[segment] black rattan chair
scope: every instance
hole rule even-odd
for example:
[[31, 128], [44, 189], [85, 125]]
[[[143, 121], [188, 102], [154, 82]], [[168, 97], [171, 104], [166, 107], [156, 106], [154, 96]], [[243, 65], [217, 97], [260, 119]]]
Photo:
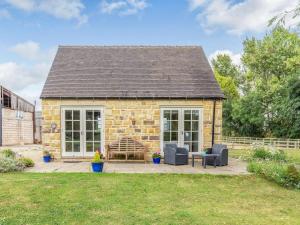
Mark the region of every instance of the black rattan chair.
[[[219, 166], [223, 166], [228, 165], [228, 149], [226, 145], [220, 144], [214, 144], [213, 147], [208, 149], [207, 154], [216, 154], [218, 155], [216, 161], [216, 165]], [[214, 165], [214, 159], [210, 157], [206, 159], [206, 165]]]
[[178, 165], [188, 165], [188, 150], [184, 148], [177, 147], [177, 145], [175, 144], [166, 144], [164, 148], [164, 162], [165, 164]]

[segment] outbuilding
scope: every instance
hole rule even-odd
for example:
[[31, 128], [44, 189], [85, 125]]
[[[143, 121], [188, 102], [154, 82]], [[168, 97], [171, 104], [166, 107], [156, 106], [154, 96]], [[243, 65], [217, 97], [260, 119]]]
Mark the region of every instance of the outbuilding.
[[167, 143], [173, 143], [188, 148], [190, 152], [197, 152], [221, 140], [222, 114], [222, 101], [224, 97], [202, 48], [198, 46], [60, 46], [41, 94], [43, 119], [43, 143], [46, 149], [52, 152], [56, 158], [87, 158], [92, 157], [95, 151], [99, 149], [106, 155], [109, 144], [116, 143], [122, 139], [131, 140], [147, 147], [148, 151], [146, 156], [148, 160], [153, 152], [162, 152], [163, 146]]

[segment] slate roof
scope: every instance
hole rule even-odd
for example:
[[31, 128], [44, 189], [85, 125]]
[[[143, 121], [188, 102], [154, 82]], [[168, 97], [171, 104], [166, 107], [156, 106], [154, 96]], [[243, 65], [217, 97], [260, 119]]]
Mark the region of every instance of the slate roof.
[[225, 98], [216, 80], [206, 57], [201, 47], [197, 46], [60, 46], [58, 50], [41, 95], [41, 98], [202, 98]]

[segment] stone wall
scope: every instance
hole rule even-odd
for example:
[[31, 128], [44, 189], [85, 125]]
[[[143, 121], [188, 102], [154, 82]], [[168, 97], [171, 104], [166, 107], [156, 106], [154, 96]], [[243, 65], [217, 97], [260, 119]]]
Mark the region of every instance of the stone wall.
[[2, 108], [2, 145], [4, 146], [13, 145], [32, 144], [33, 142], [33, 113], [27, 112], [23, 112], [23, 118], [21, 119], [17, 119], [16, 116], [17, 111], [15, 110], [10, 109], [6, 108]]
[[[43, 143], [45, 148], [55, 154], [56, 158], [61, 158], [61, 138], [60, 134], [61, 126], [61, 106], [104, 106], [105, 126], [105, 147], [109, 144], [121, 137], [132, 137], [137, 140], [148, 146], [150, 156], [152, 152], [158, 151], [160, 148], [160, 108], [163, 107], [192, 107], [190, 106], [203, 108], [203, 136], [204, 138], [203, 143], [204, 147], [211, 147], [212, 116], [213, 110], [213, 101], [209, 100], [66, 100], [42, 99], [43, 123]], [[215, 137], [216, 142], [221, 140], [222, 106], [222, 101], [217, 101], [216, 110]], [[54, 130], [51, 130], [51, 123], [56, 123], [58, 127]]]

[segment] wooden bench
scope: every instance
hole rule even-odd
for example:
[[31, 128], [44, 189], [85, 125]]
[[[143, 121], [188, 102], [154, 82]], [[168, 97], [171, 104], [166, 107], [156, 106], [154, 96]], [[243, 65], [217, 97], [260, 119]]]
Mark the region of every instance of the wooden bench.
[[[129, 137], [124, 137], [119, 140], [108, 145], [107, 158], [107, 160], [122, 161], [144, 161], [145, 163], [146, 157], [147, 147], [142, 144], [139, 142]], [[119, 159], [115, 157], [117, 156], [122, 156], [126, 158], [124, 159]]]

